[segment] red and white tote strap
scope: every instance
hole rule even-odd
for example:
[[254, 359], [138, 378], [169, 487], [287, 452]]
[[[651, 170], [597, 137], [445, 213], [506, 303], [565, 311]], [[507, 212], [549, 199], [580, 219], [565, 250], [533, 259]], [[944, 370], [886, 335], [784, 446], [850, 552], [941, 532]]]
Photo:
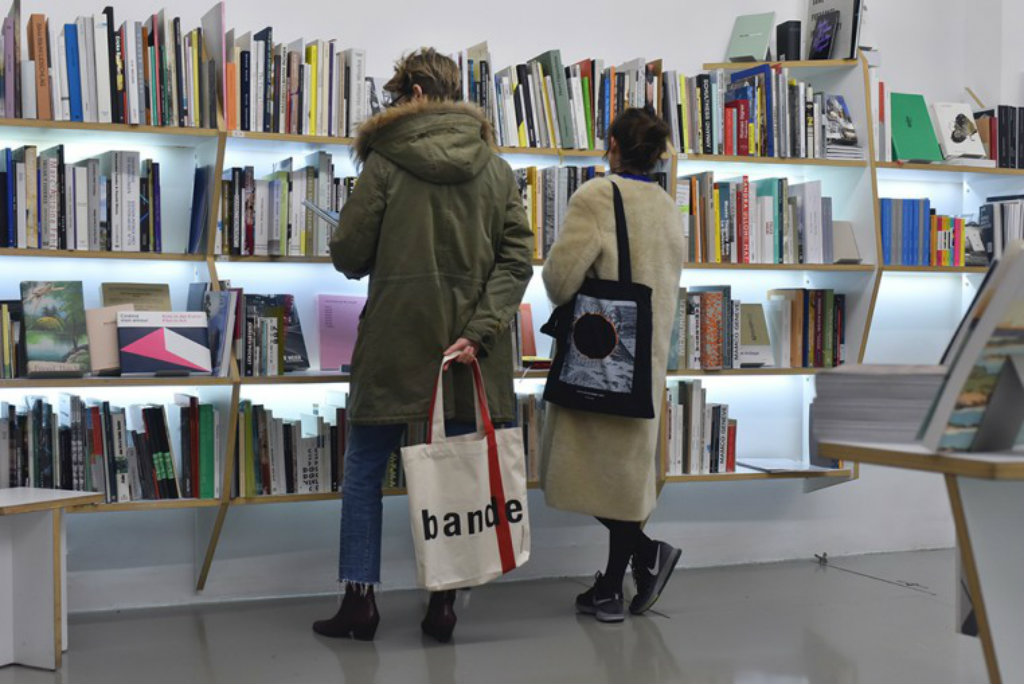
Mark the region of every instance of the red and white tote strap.
[[[478, 402], [478, 408], [483, 418], [483, 430], [486, 435], [490, 493], [495, 505], [497, 517], [496, 533], [503, 574], [516, 568], [515, 554], [512, 545], [500, 464], [495, 432], [487, 403], [486, 394], [482, 374], [478, 363], [475, 359], [472, 365], [475, 392]], [[478, 432], [481, 427], [478, 421]]]
[[[447, 438], [444, 425], [443, 374], [447, 365], [457, 358], [458, 354], [454, 353], [443, 357], [435, 382], [430, 411], [427, 424], [427, 436], [426, 443], [433, 443], [436, 436], [436, 441], [443, 441]], [[486, 426], [492, 425], [485, 392], [474, 384], [475, 405], [475, 425], [477, 434], [484, 432]], [[479, 370], [475, 359], [474, 364]], [[493, 427], [489, 428], [493, 431]]]

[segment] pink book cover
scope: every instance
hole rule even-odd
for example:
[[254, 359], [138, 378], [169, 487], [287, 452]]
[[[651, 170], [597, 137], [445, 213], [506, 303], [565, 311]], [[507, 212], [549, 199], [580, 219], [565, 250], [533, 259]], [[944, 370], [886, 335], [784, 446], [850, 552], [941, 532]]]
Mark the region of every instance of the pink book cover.
[[356, 339], [360, 315], [366, 303], [366, 296], [321, 294], [316, 296], [316, 306], [319, 335], [320, 357], [320, 368], [325, 371], [348, 370], [352, 360], [352, 355]]

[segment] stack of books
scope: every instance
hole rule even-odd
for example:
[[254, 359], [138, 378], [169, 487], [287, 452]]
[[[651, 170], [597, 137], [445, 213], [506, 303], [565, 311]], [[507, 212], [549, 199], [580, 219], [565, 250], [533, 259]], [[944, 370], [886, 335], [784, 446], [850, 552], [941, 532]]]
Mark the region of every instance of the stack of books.
[[163, 252], [160, 164], [149, 159], [141, 160], [138, 151], [112, 151], [73, 163], [66, 163], [64, 145], [59, 145], [41, 151], [30, 145], [15, 149], [7, 148], [0, 151], [3, 162], [0, 171], [0, 248], [133, 252]]
[[104, 493], [108, 502], [182, 498], [217, 498], [220, 494], [220, 461], [222, 450], [219, 410], [213, 405], [201, 402], [194, 396], [177, 395], [171, 408], [153, 404], [116, 407], [105, 401], [84, 400], [77, 395], [62, 393], [56, 407], [42, 397], [28, 397], [24, 409], [5, 403], [0, 404], [0, 487], [21, 486], [63, 489]]
[[556, 166], [541, 168], [532, 166], [516, 169], [514, 172], [520, 192], [535, 238], [534, 258], [545, 258], [558, 235], [566, 213], [569, 199], [581, 185], [590, 179], [604, 175], [604, 169], [600, 166]]
[[690, 77], [665, 72], [663, 91], [666, 99], [662, 111], [672, 130], [672, 141], [676, 149], [687, 154], [721, 155], [809, 159], [838, 159], [861, 160], [866, 159], [849, 110], [843, 96], [816, 89], [810, 83], [790, 78], [789, 68], [782, 64], [763, 64], [745, 70], [730, 72], [720, 69]]
[[[328, 410], [327, 415], [333, 415], [334, 423], [330, 423], [314, 404], [312, 413], [300, 415], [299, 419], [286, 419], [275, 417], [272, 410], [245, 398], [239, 405], [236, 453], [238, 466], [232, 495], [248, 497], [271, 495], [337, 492], [341, 487], [347, 431], [346, 409], [340, 406]], [[344, 404], [344, 397], [339, 397], [337, 403]]]
[[726, 285], [683, 288], [679, 288], [677, 309], [671, 334], [668, 355], [668, 371], [695, 370], [722, 370], [768, 366], [775, 362], [763, 306], [759, 304], [744, 304], [731, 298], [731, 287]]
[[239, 307], [243, 315], [241, 328], [235, 341], [240, 373], [244, 376], [272, 376], [307, 370], [309, 366], [307, 351], [297, 307], [293, 296], [289, 294], [261, 295], [255, 294], [243, 294], [241, 290], [230, 292], [240, 298]]
[[328, 256], [332, 227], [326, 219], [318, 217], [303, 201], [308, 201], [329, 211], [339, 212], [355, 186], [355, 177], [335, 178], [332, 154], [321, 150], [307, 156], [303, 168], [294, 168], [291, 157], [275, 164], [273, 173], [258, 180], [252, 166], [226, 169], [222, 180], [215, 253], [248, 256]]
[[[937, 214], [931, 207], [929, 199], [914, 199], [880, 198], [881, 233], [883, 261], [884, 265], [961, 267], [971, 265], [988, 265], [990, 258], [989, 253], [992, 249], [994, 217], [992, 210], [993, 205], [986, 205], [989, 209], [982, 208], [982, 217], [988, 211], [989, 222], [985, 231], [975, 223], [970, 223], [963, 218]], [[1000, 237], [1007, 236], [1004, 231]], [[1000, 204], [1000, 221], [1002, 215]]]
[[945, 377], [945, 368], [941, 366], [913, 365], [861, 365], [853, 364], [821, 373], [815, 376], [816, 395], [809, 408], [809, 424], [810, 456], [812, 465], [832, 468], [841, 467], [841, 463], [833, 459], [823, 459], [816, 454], [819, 442], [850, 442], [865, 441], [867, 435], [872, 442], [887, 443], [909, 443], [915, 440]]
[[[1014, 195], [1010, 196], [994, 196], [986, 198], [986, 202], [980, 206], [977, 230], [980, 234], [980, 240], [985, 249], [983, 254], [972, 248], [973, 244], [968, 235], [965, 263], [969, 266], [988, 266], [993, 260], [1001, 258], [1007, 246], [1016, 241], [1024, 240], [1024, 195]], [[966, 228], [969, 234], [973, 226], [968, 224]]]
[[115, 21], [113, 7], [107, 7], [99, 14], [78, 17], [74, 22], [59, 24], [49, 22], [44, 14], [32, 14], [27, 21], [27, 60], [22, 53], [20, 2], [15, 2], [2, 27], [3, 80], [5, 86], [0, 94], [0, 116], [11, 118], [163, 126], [216, 128], [221, 64], [215, 51], [223, 41], [223, 3], [218, 3], [203, 17], [201, 26], [184, 31], [180, 18], [170, 18], [163, 9], [141, 21]]
[[785, 178], [767, 178], [751, 181], [746, 175], [729, 179], [715, 180], [712, 171], [677, 178], [677, 207], [687, 218], [688, 242], [688, 261], [692, 263], [833, 264], [836, 260], [834, 220], [832, 210], [832, 198], [822, 194], [821, 181], [791, 183]]
[[775, 357], [775, 365], [779, 368], [832, 368], [846, 363], [847, 357], [846, 342], [846, 295], [830, 289], [794, 289], [772, 289], [768, 293], [767, 313]]
[[541, 438], [544, 422], [546, 405], [542, 398], [543, 392], [542, 387], [531, 393], [517, 393], [517, 416], [516, 423], [522, 428], [523, 434], [527, 478], [528, 482], [536, 482], [539, 478], [539, 467], [541, 456]]
[[662, 465], [665, 474], [669, 476], [725, 473], [736, 472], [736, 458], [737, 420], [729, 418], [729, 405], [707, 402], [707, 389], [702, 388], [700, 380], [679, 382], [669, 385], [667, 413], [668, 435], [667, 447], [663, 452], [665, 460]]

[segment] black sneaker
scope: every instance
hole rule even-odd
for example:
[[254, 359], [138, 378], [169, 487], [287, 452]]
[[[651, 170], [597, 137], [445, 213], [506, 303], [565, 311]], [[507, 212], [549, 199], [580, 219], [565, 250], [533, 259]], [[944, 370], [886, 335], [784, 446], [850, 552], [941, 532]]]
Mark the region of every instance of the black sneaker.
[[636, 589], [636, 594], [631, 601], [629, 608], [631, 613], [638, 615], [648, 610], [656, 603], [669, 579], [681, 555], [681, 550], [665, 542], [654, 542], [657, 546], [653, 564], [649, 566], [635, 555], [631, 558], [632, 573]]
[[599, 622], [622, 622], [624, 618], [623, 600], [621, 593], [607, 592], [602, 588], [602, 573], [597, 573], [594, 586], [576, 597], [575, 606], [578, 613], [593, 615]]

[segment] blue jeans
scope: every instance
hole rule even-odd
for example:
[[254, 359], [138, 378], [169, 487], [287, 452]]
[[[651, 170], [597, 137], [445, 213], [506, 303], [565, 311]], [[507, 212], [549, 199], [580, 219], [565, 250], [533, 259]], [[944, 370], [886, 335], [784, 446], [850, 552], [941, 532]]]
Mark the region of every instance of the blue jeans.
[[[406, 428], [405, 424], [391, 425], [352, 425], [349, 432], [343, 472], [339, 567], [339, 581], [372, 584], [380, 582], [382, 520], [382, 482], [388, 458], [400, 445]], [[451, 420], [446, 422], [446, 431], [449, 437], [473, 433], [476, 429], [474, 424]]]

